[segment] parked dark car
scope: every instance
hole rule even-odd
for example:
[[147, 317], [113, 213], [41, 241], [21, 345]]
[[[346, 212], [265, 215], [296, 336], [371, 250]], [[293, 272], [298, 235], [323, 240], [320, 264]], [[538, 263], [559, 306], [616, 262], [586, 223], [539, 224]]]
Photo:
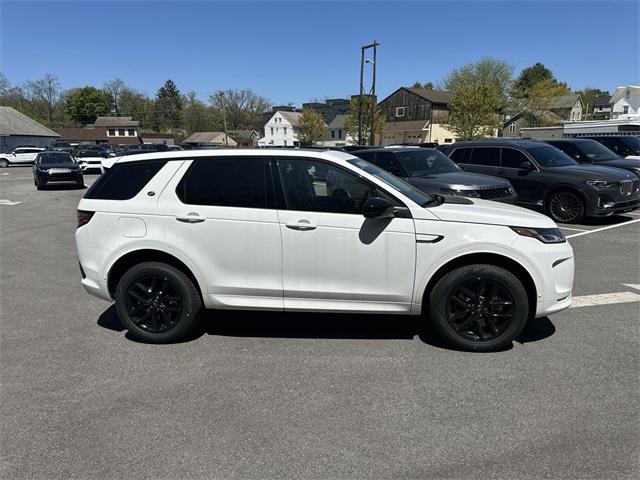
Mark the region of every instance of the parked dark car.
[[638, 208], [640, 181], [636, 175], [619, 169], [597, 165], [581, 165], [558, 149], [542, 141], [528, 140], [487, 140], [471, 142], [457, 142], [448, 147], [446, 151], [450, 158], [468, 171], [498, 176], [510, 180], [518, 195], [517, 203], [534, 208], [543, 208], [548, 215], [557, 222], [566, 223], [576, 223], [586, 216], [604, 216], [631, 211]]
[[560, 139], [546, 140], [547, 143], [559, 149], [579, 163], [584, 164], [593, 164], [624, 169], [632, 172], [640, 177], [640, 159], [622, 158], [614, 152], [595, 140], [582, 138], [574, 139]]
[[498, 201], [508, 203], [514, 203], [516, 197], [514, 189], [508, 180], [479, 174], [465, 172], [440, 151], [428, 148], [381, 148], [350, 152], [351, 154], [368, 161], [407, 181], [419, 189], [430, 194], [462, 196]]
[[34, 183], [38, 190], [53, 182], [73, 182], [79, 187], [84, 187], [83, 173], [80, 167], [71, 155], [65, 152], [49, 151], [44, 151], [37, 155], [33, 168]]
[[580, 137], [583, 138], [588, 138], [599, 142], [622, 158], [631, 156], [636, 157], [640, 156], [640, 139], [638, 136], [630, 135], [616, 135], [608, 136], [602, 135], [604, 136], [596, 136]]

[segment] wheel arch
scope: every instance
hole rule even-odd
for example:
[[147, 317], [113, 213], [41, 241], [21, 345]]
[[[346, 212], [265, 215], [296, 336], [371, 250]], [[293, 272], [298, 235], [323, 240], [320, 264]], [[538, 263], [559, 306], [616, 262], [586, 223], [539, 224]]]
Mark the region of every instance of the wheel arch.
[[584, 204], [585, 212], [588, 208], [588, 204], [589, 200], [585, 193], [579, 188], [571, 184], [566, 184], [564, 183], [555, 185], [549, 190], [545, 193], [543, 202], [543, 206], [546, 210], [549, 199], [555, 193], [562, 191], [570, 191], [577, 194]]
[[477, 252], [464, 254], [449, 260], [437, 269], [434, 274], [430, 277], [422, 293], [422, 300], [421, 313], [429, 312], [429, 294], [438, 281], [451, 271], [463, 266], [475, 264], [489, 264], [501, 267], [515, 275], [523, 284], [529, 301], [529, 314], [531, 318], [535, 315], [537, 306], [538, 292], [534, 278], [528, 269], [516, 260], [510, 257], [499, 253], [489, 252]]
[[169, 253], [151, 248], [144, 248], [130, 251], [118, 258], [111, 266], [107, 275], [107, 286], [110, 297], [114, 298], [117, 285], [122, 276], [133, 266], [140, 263], [153, 261], [165, 263], [174, 267], [183, 272], [194, 284], [200, 295], [203, 301], [204, 297], [200, 282], [197, 277], [189, 266], [177, 257]]

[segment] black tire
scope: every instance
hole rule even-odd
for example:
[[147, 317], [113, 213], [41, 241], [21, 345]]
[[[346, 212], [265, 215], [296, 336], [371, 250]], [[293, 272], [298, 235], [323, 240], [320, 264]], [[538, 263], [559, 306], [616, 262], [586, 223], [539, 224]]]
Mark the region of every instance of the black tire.
[[1, 159], [0, 160], [0, 168], [7, 168], [9, 166], [9, 162], [5, 159], [3, 158]]
[[76, 181], [76, 186], [77, 184], [78, 188], [84, 188], [84, 183], [83, 179]]
[[146, 262], [134, 266], [125, 273], [118, 283], [115, 295], [115, 303], [117, 314], [130, 335], [138, 340], [150, 343], [173, 343], [183, 338], [196, 326], [203, 308], [201, 296], [190, 278], [175, 267], [159, 262]]
[[430, 319], [435, 330], [447, 343], [458, 349], [484, 352], [498, 350], [510, 346], [515, 337], [522, 331], [528, 319], [529, 313], [529, 302], [527, 294], [522, 284], [512, 273], [498, 266], [486, 264], [475, 264], [460, 267], [448, 273], [440, 279], [430, 293], [429, 299], [430, 311]]
[[545, 207], [546, 213], [557, 223], [577, 223], [585, 216], [585, 205], [583, 200], [577, 192], [570, 190], [559, 190], [551, 194], [548, 198]]

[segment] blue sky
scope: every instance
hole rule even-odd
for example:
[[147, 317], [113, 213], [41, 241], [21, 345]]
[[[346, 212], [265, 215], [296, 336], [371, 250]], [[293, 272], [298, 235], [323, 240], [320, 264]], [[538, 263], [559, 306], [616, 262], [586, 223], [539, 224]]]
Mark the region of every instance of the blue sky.
[[13, 2], [0, 0], [0, 68], [13, 84], [37, 78], [48, 72], [57, 74], [65, 88], [89, 85], [100, 86], [117, 75], [130, 86], [152, 95], [165, 80], [171, 77], [183, 92], [194, 90], [202, 100], [217, 89], [250, 88], [276, 103], [300, 103], [313, 98], [340, 97], [358, 92], [360, 45], [379, 40], [377, 89], [379, 96], [385, 96], [400, 86], [410, 84], [417, 80], [438, 82], [453, 68], [488, 55], [511, 62], [516, 72], [540, 60], [576, 90], [589, 85], [612, 90], [618, 85], [639, 83], [639, 28], [640, 6], [639, 0], [607, 1], [434, 1], [324, 2], [302, 1], [171, 2], [165, 1], [113, 2]]

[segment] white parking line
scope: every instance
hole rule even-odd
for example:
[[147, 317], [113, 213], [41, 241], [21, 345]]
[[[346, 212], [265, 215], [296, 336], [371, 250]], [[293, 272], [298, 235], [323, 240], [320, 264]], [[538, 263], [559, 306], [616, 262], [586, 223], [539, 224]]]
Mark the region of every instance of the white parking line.
[[640, 222], [640, 218], [635, 220], [633, 220], [614, 225], [612, 225], [582, 232], [567, 236], [566, 239], [574, 238], [580, 236], [598, 232], [615, 228], [628, 225], [635, 223]]
[[579, 296], [573, 297], [571, 308], [578, 308], [582, 307], [602, 305], [635, 302], [640, 302], [640, 294], [632, 292], [619, 292], [617, 293], [601, 294], [593, 295]]
[[622, 284], [624, 285], [631, 288], [635, 289], [640, 290], [640, 284]]
[[21, 203], [23, 202], [16, 202], [5, 199], [0, 199], [0, 205], [4, 205], [11, 206], [16, 205]]
[[624, 215], [639, 216], [640, 216], [640, 213], [636, 212], [627, 212], [629, 213], [625, 213]]

